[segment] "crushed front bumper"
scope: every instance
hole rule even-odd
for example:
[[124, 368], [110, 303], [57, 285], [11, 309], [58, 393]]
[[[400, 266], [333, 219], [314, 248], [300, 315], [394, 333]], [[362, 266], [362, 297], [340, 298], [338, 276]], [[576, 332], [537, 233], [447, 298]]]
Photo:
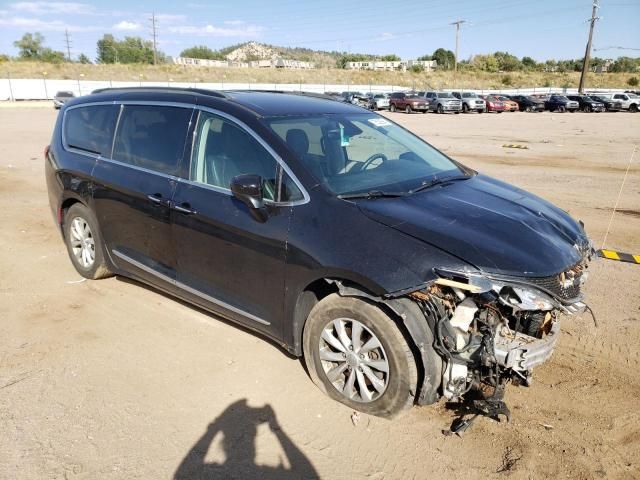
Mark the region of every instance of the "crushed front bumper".
[[494, 346], [495, 357], [499, 365], [520, 372], [526, 372], [544, 363], [551, 357], [560, 334], [560, 330], [559, 321], [554, 321], [551, 326], [549, 333], [542, 338], [535, 338], [519, 332], [510, 331], [507, 327], [502, 327], [495, 337]]

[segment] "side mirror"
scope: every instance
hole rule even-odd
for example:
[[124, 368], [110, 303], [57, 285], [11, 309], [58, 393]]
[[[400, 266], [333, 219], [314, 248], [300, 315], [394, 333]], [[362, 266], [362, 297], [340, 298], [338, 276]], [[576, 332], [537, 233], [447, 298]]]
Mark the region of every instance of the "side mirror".
[[267, 209], [264, 203], [262, 185], [262, 176], [254, 174], [244, 174], [233, 177], [230, 186], [231, 191], [235, 198], [247, 205], [252, 216], [259, 222], [265, 222], [268, 217]]

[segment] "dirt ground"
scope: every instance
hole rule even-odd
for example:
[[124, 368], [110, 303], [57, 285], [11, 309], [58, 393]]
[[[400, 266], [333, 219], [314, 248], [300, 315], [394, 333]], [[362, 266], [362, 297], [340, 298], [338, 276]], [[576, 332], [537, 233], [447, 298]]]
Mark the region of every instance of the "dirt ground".
[[[56, 114], [52, 109], [0, 108], [0, 471], [1, 479], [323, 478], [336, 479], [513, 478], [627, 479], [640, 477], [640, 266], [601, 260], [593, 264], [586, 292], [598, 319], [598, 328], [589, 317], [565, 318], [560, 343], [550, 362], [536, 370], [532, 387], [510, 387], [506, 395], [514, 417], [509, 425], [481, 418], [462, 438], [442, 436], [455, 414], [441, 405], [415, 408], [399, 419], [389, 421], [363, 415], [352, 421], [352, 411], [324, 397], [307, 376], [299, 360], [290, 357], [270, 342], [139, 284], [120, 278], [85, 282], [73, 269], [50, 215], [43, 177], [43, 147], [48, 143]], [[541, 195], [583, 220], [596, 245], [600, 246], [633, 148], [640, 143], [640, 114], [506, 114], [498, 115], [388, 115], [472, 167]], [[606, 246], [640, 255], [640, 154], [635, 154]], [[502, 148], [506, 142], [528, 145], [521, 150]]]

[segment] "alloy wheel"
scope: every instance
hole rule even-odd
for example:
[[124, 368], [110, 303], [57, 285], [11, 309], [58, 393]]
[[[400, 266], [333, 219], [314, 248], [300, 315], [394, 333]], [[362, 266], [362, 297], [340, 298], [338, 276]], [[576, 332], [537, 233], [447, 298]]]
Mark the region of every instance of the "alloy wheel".
[[384, 393], [389, 382], [389, 363], [387, 355], [380, 341], [372, 331], [359, 321], [347, 318], [338, 318], [326, 325], [319, 340], [319, 355], [324, 373], [335, 389], [348, 399], [357, 402], [368, 403], [376, 400]]
[[95, 261], [95, 241], [89, 225], [87, 221], [81, 217], [74, 217], [69, 230], [70, 236], [69, 240], [73, 254], [78, 262], [83, 268], [88, 269], [92, 267]]

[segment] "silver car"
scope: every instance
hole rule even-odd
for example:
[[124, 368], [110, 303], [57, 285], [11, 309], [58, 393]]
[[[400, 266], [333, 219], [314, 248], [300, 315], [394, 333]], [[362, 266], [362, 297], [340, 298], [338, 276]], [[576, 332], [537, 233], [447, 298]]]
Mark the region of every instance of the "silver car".
[[427, 91], [424, 95], [429, 102], [429, 106], [430, 110], [441, 114], [448, 112], [460, 113], [462, 110], [462, 101], [457, 98], [450, 92], [445, 92]]
[[380, 93], [376, 93], [378, 94], [373, 94], [369, 97], [368, 108], [372, 110], [376, 110], [389, 109], [390, 104], [389, 102], [389, 98], [388, 94]]
[[486, 104], [485, 100], [479, 97], [476, 93], [472, 92], [453, 92], [452, 94], [462, 102], [462, 112], [467, 113], [474, 111], [478, 113], [484, 113], [486, 110]]
[[72, 91], [58, 91], [55, 95], [53, 99], [54, 108], [59, 109], [68, 101], [76, 97]]

